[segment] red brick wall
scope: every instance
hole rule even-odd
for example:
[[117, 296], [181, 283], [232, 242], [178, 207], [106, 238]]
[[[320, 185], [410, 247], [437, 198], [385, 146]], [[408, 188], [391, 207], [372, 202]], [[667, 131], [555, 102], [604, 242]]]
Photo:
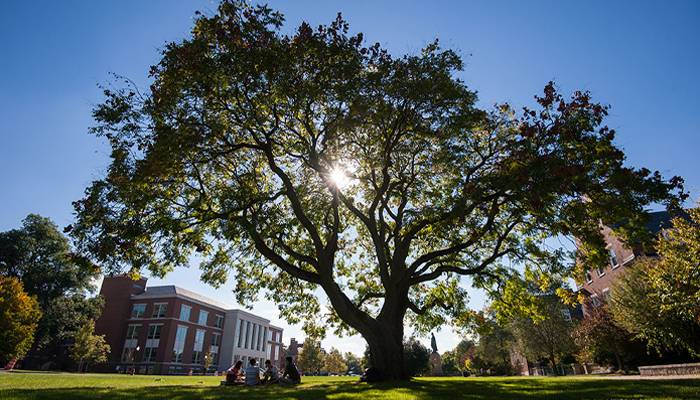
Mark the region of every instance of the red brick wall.
[[104, 298], [105, 302], [103, 310], [100, 316], [95, 323], [95, 330], [97, 334], [102, 334], [106, 336], [106, 341], [111, 347], [109, 358], [110, 363], [118, 362], [121, 355], [127, 325], [125, 322], [129, 317], [131, 309], [130, 296], [142, 293], [145, 289], [146, 283], [146, 279], [142, 279], [135, 281], [125, 276], [119, 276], [115, 277], [105, 277], [99, 294]]

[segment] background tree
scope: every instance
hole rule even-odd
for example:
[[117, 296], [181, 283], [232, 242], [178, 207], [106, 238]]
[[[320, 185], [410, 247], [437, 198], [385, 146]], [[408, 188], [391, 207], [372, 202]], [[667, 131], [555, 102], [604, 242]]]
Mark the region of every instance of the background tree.
[[675, 218], [670, 229], [666, 230], [657, 243], [658, 258], [638, 259], [631, 268], [627, 268], [620, 278], [612, 285], [610, 307], [615, 321], [630, 332], [637, 338], [646, 342], [659, 353], [670, 352], [681, 352], [689, 354], [693, 358], [700, 358], [700, 211], [694, 209], [688, 211], [687, 218]]
[[208, 351], [204, 353], [203, 364], [204, 370], [203, 374], [205, 374], [208, 372], [214, 361], [213, 356], [209, 351]]
[[25, 292], [22, 284], [17, 278], [0, 276], [0, 364], [4, 365], [11, 360], [22, 359], [31, 346], [37, 326], [37, 322], [41, 316], [41, 312], [37, 300]]
[[324, 358], [323, 363], [323, 370], [328, 373], [338, 375], [345, 374], [348, 370], [348, 366], [339, 350], [332, 348], [331, 349]]
[[[203, 280], [221, 285], [232, 270], [236, 275], [238, 301], [247, 305], [261, 293], [279, 305], [281, 314], [291, 322], [305, 321], [308, 330], [325, 320], [339, 332], [359, 332], [370, 345], [372, 364], [387, 378], [405, 378], [402, 345], [405, 321], [423, 332], [441, 324], [465, 318], [467, 293], [457, 284], [462, 276], [472, 275], [476, 287], [491, 287], [504, 270], [502, 261], [551, 260], [551, 254], [539, 246], [545, 236], [576, 236], [586, 250], [584, 256], [604, 263], [604, 242], [598, 224], [626, 221], [618, 230], [626, 237], [642, 230], [644, 205], [654, 202], [678, 205], [681, 179], [663, 180], [658, 173], [624, 167], [624, 154], [613, 144], [614, 132], [601, 124], [608, 108], [591, 101], [588, 93], [578, 92], [566, 100], [549, 83], [535, 108], [519, 116], [507, 105], [489, 113], [475, 108], [476, 94], [454, 75], [464, 67], [459, 55], [432, 42], [420, 54], [394, 57], [379, 45], [365, 46], [362, 34], [350, 35], [348, 24], [340, 16], [330, 24], [315, 29], [303, 22], [290, 36], [282, 33], [283, 16], [265, 6], [252, 6], [240, 1], [223, 1], [214, 15], [198, 15], [190, 38], [166, 45], [160, 62], [151, 69], [152, 85], [145, 92], [126, 84], [123, 89], [105, 90], [106, 101], [94, 109], [94, 133], [109, 139], [112, 161], [105, 178], [94, 182], [75, 206], [78, 218], [73, 232], [82, 250], [110, 271], [149, 269], [157, 277], [188, 263], [195, 252], [202, 260]], [[321, 289], [330, 305], [326, 319], [316, 290]], [[562, 268], [561, 263], [547, 262], [551, 268]]]
[[443, 371], [446, 373], [453, 373], [462, 372], [468, 369], [467, 364], [471, 365], [471, 363], [474, 358], [476, 351], [476, 346], [473, 341], [466, 339], [462, 339], [454, 349], [446, 352], [442, 355], [443, 365]]
[[567, 307], [557, 298], [553, 296], [541, 298], [541, 318], [522, 317], [516, 318], [509, 323], [517, 347], [528, 359], [533, 360], [547, 359], [556, 374], [556, 367], [563, 357], [572, 355], [576, 350], [572, 337], [573, 324], [571, 320], [564, 317], [563, 312]]
[[66, 367], [67, 357], [66, 340], [72, 337], [86, 321], [96, 319], [101, 312], [102, 302], [99, 298], [88, 299], [86, 293], [94, 289], [92, 283], [99, 273], [99, 269], [85, 258], [76, 254], [72, 251], [68, 240], [50, 219], [30, 213], [23, 221], [21, 228], [0, 233], [0, 276], [16, 277], [21, 280], [27, 292], [37, 298], [43, 315], [39, 321], [34, 343], [24, 365], [38, 367], [48, 361], [52, 361], [55, 365]]
[[21, 280], [28, 294], [36, 296], [43, 310], [48, 309], [52, 300], [66, 295], [82, 293], [87, 290], [92, 289], [91, 282], [99, 275], [99, 269], [86, 259], [76, 254], [72, 251], [68, 240], [50, 219], [34, 214], [30, 214], [23, 220], [21, 228], [0, 233], [0, 275], [16, 277]]
[[498, 321], [492, 312], [480, 313], [475, 320], [475, 331], [478, 335], [478, 342], [475, 349], [474, 359], [472, 365], [475, 370], [490, 370], [497, 375], [509, 375], [512, 371], [512, 367], [510, 361], [510, 353], [514, 345], [514, 338], [509, 328]]
[[428, 348], [426, 347], [415, 338], [409, 338], [404, 345], [404, 352], [405, 372], [411, 376], [416, 376], [427, 372], [429, 368], [429, 360], [430, 352]]
[[110, 347], [105, 341], [104, 335], [94, 335], [94, 321], [90, 320], [81, 327], [77, 332], [74, 339], [74, 343], [71, 347], [70, 355], [73, 360], [78, 363], [78, 371], [82, 372], [88, 368], [89, 363], [102, 363], [107, 361], [107, 357], [110, 351]]
[[630, 358], [632, 352], [635, 351], [630, 333], [616, 323], [609, 311], [607, 304], [596, 306], [588, 304], [586, 317], [578, 323], [572, 331], [572, 335], [575, 344], [578, 348], [580, 357], [584, 361], [589, 363], [610, 364], [615, 364], [619, 371], [626, 369], [625, 360]]
[[297, 364], [305, 375], [318, 375], [323, 367], [325, 355], [321, 348], [320, 341], [314, 338], [307, 338], [304, 343], [303, 347], [302, 347], [297, 360]]
[[357, 356], [351, 352], [346, 352], [344, 355], [344, 360], [347, 367], [347, 372], [353, 374], [359, 374], [363, 371], [361, 358]]

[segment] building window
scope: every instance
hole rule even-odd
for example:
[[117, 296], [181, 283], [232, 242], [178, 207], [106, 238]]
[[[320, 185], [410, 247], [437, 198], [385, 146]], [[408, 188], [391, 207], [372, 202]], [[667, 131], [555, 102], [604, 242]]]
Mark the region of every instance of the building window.
[[603, 297], [606, 302], [610, 300], [610, 289], [608, 288], [604, 288], [602, 291], [602, 293]]
[[619, 263], [615, 252], [614, 249], [610, 248], [609, 251], [609, 259], [610, 265], [614, 268], [618, 267], [619, 265]]
[[221, 334], [217, 333], [213, 333], [212, 335], [211, 344], [213, 346], [220, 346], [221, 342]]
[[562, 309], [561, 311], [564, 320], [570, 322], [572, 321], [571, 313], [569, 309]]
[[175, 341], [173, 348], [173, 354], [172, 361], [180, 363], [183, 359], [183, 355], [184, 347], [188, 329], [186, 326], [178, 325], [176, 334]]
[[598, 266], [600, 267], [597, 267], [597, 274], [600, 278], [601, 277], [605, 275], [605, 269], [606, 268]]
[[126, 339], [138, 339], [140, 331], [141, 325], [137, 325], [129, 324], [127, 330]]
[[260, 325], [258, 325], [257, 337], [256, 344], [256, 350], [259, 351], [261, 350], [262, 346], [263, 331], [263, 327]]
[[198, 320], [198, 324], [207, 326], [208, 315], [210, 314], [208, 312], [204, 310], [200, 310]]
[[205, 331], [197, 328], [196, 332], [194, 342], [192, 358], [192, 363], [197, 364], [201, 364], [203, 360], [202, 357], [202, 353], [203, 345], [204, 341]]
[[240, 348], [242, 347], [243, 336], [244, 334], [243, 329], [244, 325], [244, 321], [242, 319], [240, 320], [239, 320], [238, 339], [237, 347]]
[[129, 363], [134, 361], [133, 357], [134, 357], [135, 352], [135, 348], [124, 347], [122, 353], [121, 358], [121, 362], [125, 363]]
[[186, 305], [181, 305], [181, 307], [179, 319], [185, 321], [189, 321], [190, 319], [191, 307]]
[[163, 318], [166, 316], [167, 308], [167, 303], [155, 303], [154, 306], [152, 317], [155, 318]]
[[143, 360], [145, 362], [155, 362], [156, 360], [157, 352], [157, 348], [155, 347], [146, 347], [145, 350]]
[[132, 310], [131, 314], [131, 318], [141, 318], [145, 315], [146, 304], [134, 304]]
[[585, 272], [585, 278], [587, 283], [591, 283], [593, 280], [592, 275], [589, 269], [586, 269]]
[[222, 315], [216, 315], [215, 326], [215, 327], [219, 328], [223, 328], [224, 318], [224, 316]]
[[162, 325], [158, 324], [159, 325], [149, 325], [148, 337], [146, 338], [151, 339], [160, 339], [161, 333]]
[[590, 298], [591, 300], [591, 304], [595, 307], [599, 307], [601, 304], [601, 302], [597, 294], [593, 294]]
[[246, 349], [250, 348], [249, 347], [251, 332], [251, 323], [250, 321], [246, 321], [246, 328], [245, 339], [244, 348]]
[[260, 325], [256, 324], [253, 324], [253, 332], [250, 336], [250, 347], [248, 347], [252, 350], [255, 350], [255, 345], [258, 341], [258, 329]]
[[263, 331], [262, 340], [262, 351], [265, 352], [267, 348], [267, 344], [268, 332], [269, 332], [267, 327], [264, 327]]

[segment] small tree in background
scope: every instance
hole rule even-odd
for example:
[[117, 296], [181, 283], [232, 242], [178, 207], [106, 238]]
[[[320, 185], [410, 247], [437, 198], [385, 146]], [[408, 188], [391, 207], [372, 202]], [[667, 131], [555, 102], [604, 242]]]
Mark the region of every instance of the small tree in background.
[[345, 352], [344, 359], [348, 369], [348, 373], [358, 373], [362, 372], [362, 359], [351, 352]]
[[564, 356], [572, 355], [576, 350], [572, 337], [573, 323], [564, 317], [563, 310], [567, 307], [562, 304], [559, 298], [551, 296], [541, 298], [541, 306], [540, 311], [543, 318], [522, 317], [516, 318], [509, 324], [517, 347], [529, 360], [539, 360], [544, 359], [548, 360], [555, 374], [557, 365]]
[[419, 375], [428, 371], [429, 365], [429, 360], [430, 352], [427, 347], [426, 347], [415, 338], [409, 338], [404, 344], [404, 359], [406, 372], [411, 376]]
[[475, 323], [475, 331], [478, 335], [478, 342], [475, 349], [474, 359], [471, 364], [472, 368], [478, 370], [490, 370], [494, 373], [500, 375], [509, 375], [512, 371], [510, 360], [510, 352], [514, 344], [514, 338], [509, 328], [498, 321], [493, 313], [481, 313], [477, 315]]
[[78, 363], [78, 371], [82, 372], [87, 369], [89, 363], [101, 363], [107, 361], [107, 356], [110, 351], [110, 347], [105, 341], [104, 335], [94, 335], [94, 321], [89, 321], [78, 330], [75, 337], [75, 341], [71, 348], [70, 355], [73, 360]]
[[469, 369], [468, 366], [471, 366], [476, 352], [476, 346], [472, 340], [462, 339], [453, 350], [447, 351], [442, 355], [443, 365], [443, 371], [446, 373], [451, 373], [462, 372]]
[[324, 358], [323, 363], [323, 370], [328, 373], [337, 375], [344, 374], [348, 371], [348, 367], [340, 351], [335, 348], [331, 348]]
[[208, 351], [204, 353], [203, 364], [204, 370], [204, 374], [206, 374], [213, 363], [213, 358], [212, 354]]
[[575, 344], [580, 349], [576, 357], [581, 361], [591, 363], [607, 364], [614, 363], [619, 371], [626, 368], [625, 361], [630, 355], [632, 337], [630, 333], [615, 322], [606, 304], [596, 307], [589, 304], [586, 318], [579, 322], [572, 332]]
[[13, 366], [14, 360], [22, 358], [31, 347], [38, 322], [42, 315], [36, 298], [27, 294], [24, 290], [22, 283], [17, 278], [0, 276], [0, 362], [3, 366], [7, 361]]
[[298, 365], [304, 374], [319, 374], [324, 364], [324, 355], [322, 351], [320, 341], [314, 338], [307, 338], [305, 341], [297, 360]]

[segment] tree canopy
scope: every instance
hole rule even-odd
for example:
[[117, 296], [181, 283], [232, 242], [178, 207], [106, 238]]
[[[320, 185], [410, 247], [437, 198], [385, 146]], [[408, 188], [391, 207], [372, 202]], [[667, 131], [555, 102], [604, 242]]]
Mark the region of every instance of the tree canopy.
[[79, 293], [91, 288], [92, 280], [98, 276], [100, 270], [86, 258], [72, 251], [69, 241], [49, 218], [34, 214], [30, 214], [23, 220], [21, 228], [0, 232], [0, 275], [16, 277], [22, 281], [26, 291], [30, 294], [36, 296], [43, 308], [47, 308], [51, 301], [61, 296]]
[[[630, 237], [640, 231], [644, 206], [654, 201], [676, 205], [682, 196], [681, 179], [664, 180], [659, 173], [624, 166], [624, 153], [613, 144], [615, 132], [602, 124], [608, 110], [583, 91], [565, 99], [551, 82], [537, 99], [537, 107], [519, 113], [506, 104], [489, 111], [476, 108], [476, 95], [456, 75], [464, 68], [460, 55], [433, 42], [417, 54], [394, 57], [378, 44], [366, 44], [362, 34], [349, 34], [349, 24], [340, 16], [328, 25], [313, 28], [304, 22], [292, 34], [282, 34], [283, 16], [268, 7], [224, 0], [213, 15], [198, 15], [190, 37], [164, 46], [160, 62], [151, 68], [152, 86], [142, 91], [127, 82], [119, 88], [105, 90], [106, 100], [94, 109], [94, 133], [109, 140], [112, 160], [105, 178], [95, 181], [75, 204], [77, 218], [73, 233], [83, 251], [109, 270], [149, 271], [159, 277], [199, 255], [203, 280], [218, 285], [235, 273], [238, 302], [248, 304], [263, 292], [290, 322], [306, 321], [308, 330], [325, 321], [339, 332], [357, 331], [370, 343], [372, 364], [393, 379], [407, 376], [401, 369], [404, 318], [408, 318], [419, 332], [466, 317], [466, 291], [459, 285], [460, 277], [471, 275], [476, 286], [488, 287], [500, 280], [511, 261], [536, 263], [547, 269], [561, 270], [560, 255], [539, 246], [546, 236], [576, 236], [586, 249], [586, 257], [604, 259], [604, 244], [598, 224], [625, 221], [618, 229]], [[331, 306], [325, 310], [315, 291], [321, 289]]]

